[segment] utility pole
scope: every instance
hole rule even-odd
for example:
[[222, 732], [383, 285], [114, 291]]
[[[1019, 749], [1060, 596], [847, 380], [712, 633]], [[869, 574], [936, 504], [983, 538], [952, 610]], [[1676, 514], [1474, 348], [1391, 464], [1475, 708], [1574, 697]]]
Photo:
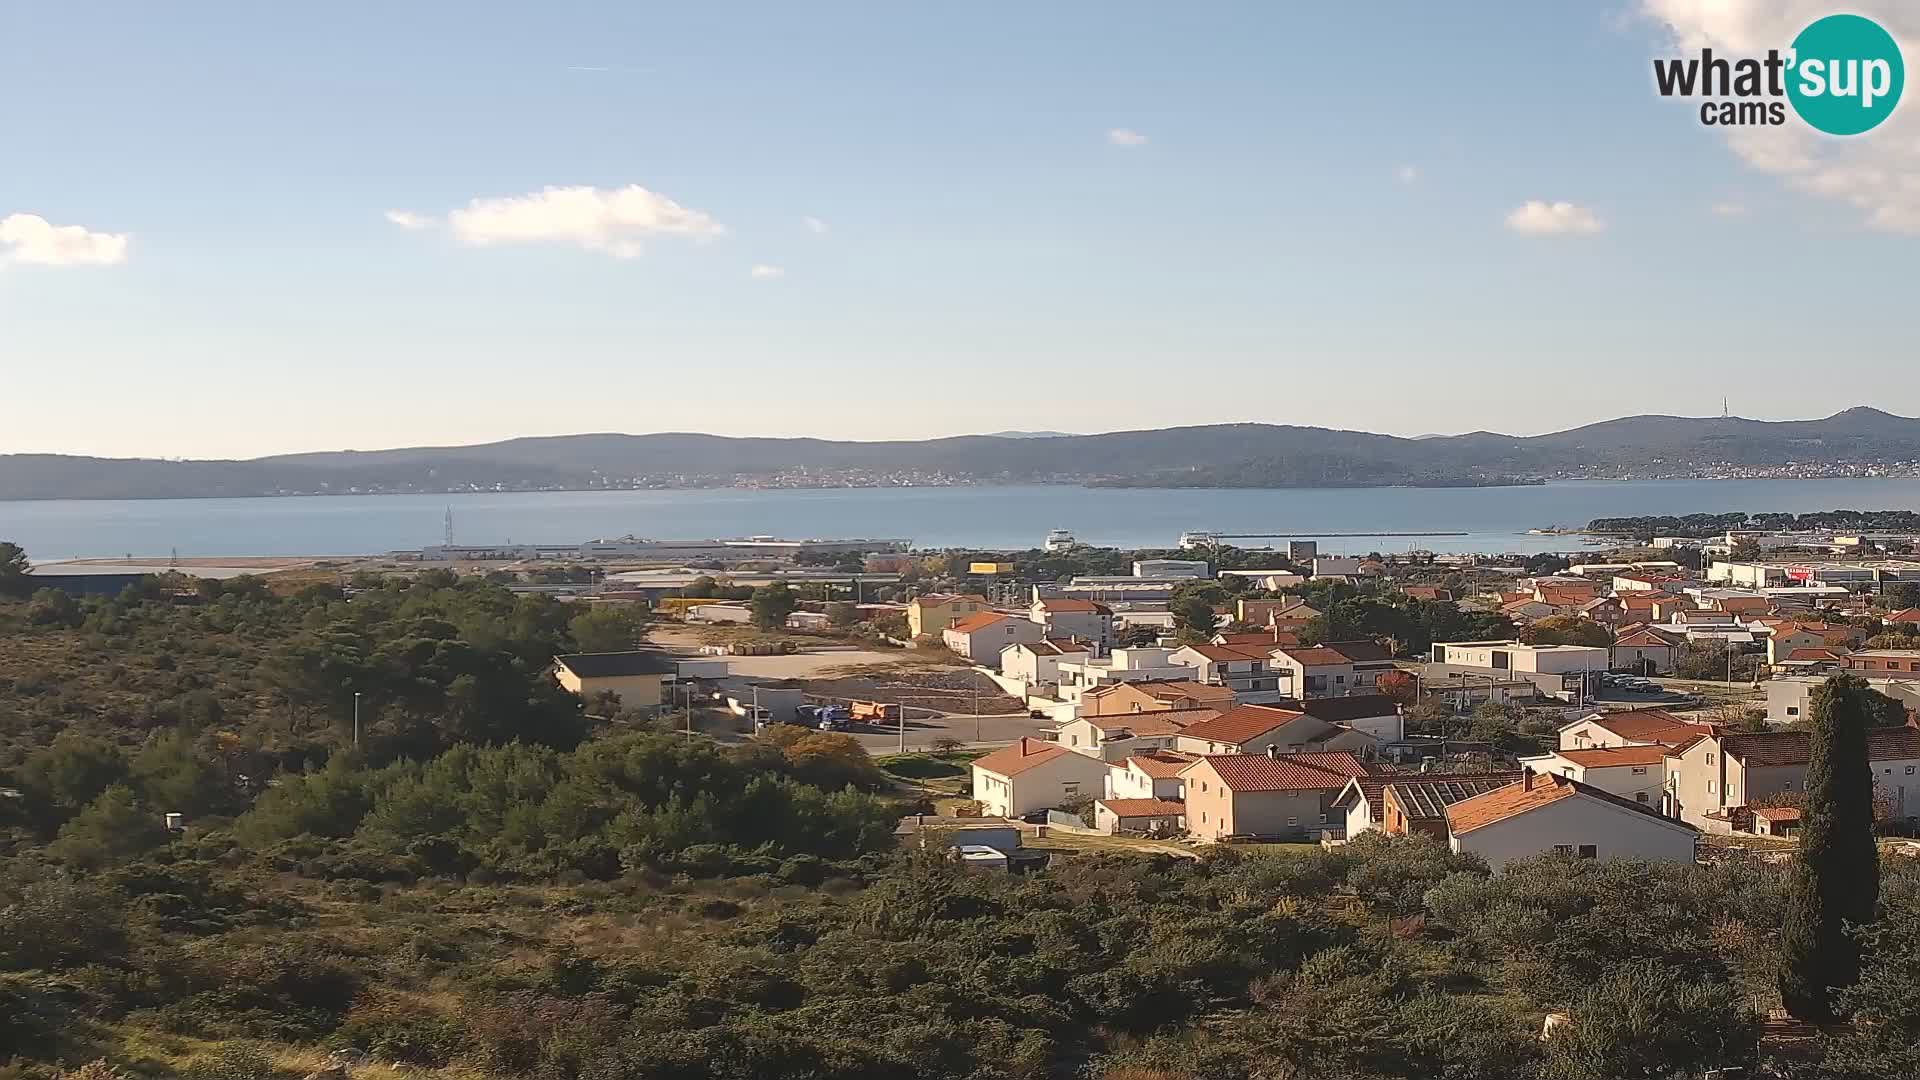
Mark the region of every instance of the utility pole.
[[973, 710], [975, 722], [975, 740], [976, 744], [982, 741], [981, 716], [979, 702], [979, 694], [978, 677], [977, 673], [972, 681], [973, 685]]
[[906, 750], [905, 716], [907, 707], [903, 702], [895, 705], [897, 710], [898, 738], [898, 752], [904, 754]]
[[686, 694], [686, 729], [690, 743], [694, 736], [692, 704], [693, 698], [693, 684], [689, 681], [685, 684]]
[[360, 709], [362, 693], [356, 690], [353, 695], [353, 728], [352, 745], [356, 748], [360, 746], [361, 723], [361, 713]]

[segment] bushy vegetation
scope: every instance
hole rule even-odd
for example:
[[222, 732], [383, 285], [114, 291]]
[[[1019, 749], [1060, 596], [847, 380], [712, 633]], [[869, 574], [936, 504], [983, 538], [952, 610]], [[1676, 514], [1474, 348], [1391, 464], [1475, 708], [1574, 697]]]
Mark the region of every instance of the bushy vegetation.
[[[1055, 851], [1051, 865], [1028, 875], [968, 874], [933, 849], [897, 851], [893, 827], [908, 804], [851, 738], [790, 728], [732, 747], [627, 722], [599, 723], [546, 685], [544, 658], [576, 646], [582, 629], [563, 606], [433, 574], [414, 582], [278, 596], [246, 581], [175, 598], [164, 585], [78, 606], [63, 622], [33, 622], [30, 596], [0, 607], [7, 661], [0, 839], [0, 1066], [8, 1080], [161, 1076], [238, 1080], [296, 1077], [337, 1051], [440, 1076], [599, 1080], [699, 1077], [1086, 1077], [1090, 1080], [1683, 1077], [1769, 1058], [1755, 1011], [1773, 1001], [1789, 871], [1750, 862], [1675, 867], [1543, 857], [1498, 874], [1429, 840], [1364, 837], [1333, 851], [1204, 854], [1199, 858]], [[1843, 1019], [1793, 1064], [1802, 1076], [1834, 1079], [1914, 1076], [1920, 1016], [1910, 991], [1920, 970], [1920, 871], [1890, 859], [1876, 918], [1860, 929], [1862, 976], [1835, 1004]], [[351, 693], [362, 693], [362, 745], [351, 746]], [[1513, 717], [1487, 714], [1472, 723], [1496, 735]], [[1548, 1012], [1571, 1021], [1540, 1039]]]

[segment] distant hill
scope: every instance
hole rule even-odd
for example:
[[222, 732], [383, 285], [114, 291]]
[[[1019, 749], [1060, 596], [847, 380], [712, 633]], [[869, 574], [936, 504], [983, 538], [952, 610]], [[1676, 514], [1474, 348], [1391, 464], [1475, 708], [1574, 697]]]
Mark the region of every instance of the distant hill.
[[1708, 467], [1920, 460], [1920, 421], [1861, 406], [1818, 420], [1768, 422], [1736, 418], [1628, 417], [1529, 438], [1484, 432], [1416, 439], [1291, 425], [1227, 424], [1099, 434], [1007, 433], [916, 441], [862, 442], [780, 438], [737, 438], [691, 433], [593, 434], [515, 439], [483, 445], [310, 453], [234, 461], [175, 461], [42, 455], [0, 455], [0, 499], [153, 498], [329, 493], [705, 486], [764, 483], [839, 484], [970, 482], [1061, 482], [1130, 487], [1279, 487], [1500, 484], [1566, 476], [1687, 475]]

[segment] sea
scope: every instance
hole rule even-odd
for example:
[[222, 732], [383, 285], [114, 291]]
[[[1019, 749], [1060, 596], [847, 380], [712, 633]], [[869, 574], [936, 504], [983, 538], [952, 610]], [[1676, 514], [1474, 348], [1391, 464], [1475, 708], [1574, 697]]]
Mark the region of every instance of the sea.
[[[450, 518], [456, 543], [565, 543], [630, 535], [656, 539], [702, 539], [768, 535], [790, 538], [903, 538], [922, 548], [1030, 549], [1039, 546], [1052, 529], [1068, 529], [1081, 543], [1126, 548], [1172, 548], [1183, 531], [1257, 535], [1223, 542], [1254, 548], [1296, 539], [1318, 539], [1322, 552], [1509, 552], [1579, 551], [1581, 536], [1531, 533], [1536, 529], [1577, 528], [1597, 517], [1623, 515], [1888, 509], [1920, 510], [1920, 478], [1847, 478], [1812, 480], [1739, 480], [1581, 481], [1517, 487], [1234, 490], [1087, 488], [1063, 485], [824, 489], [732, 489], [314, 496], [174, 500], [0, 501], [0, 539], [19, 543], [36, 562], [85, 557], [347, 556], [380, 554], [442, 542]], [[1417, 532], [1464, 534], [1424, 536], [1387, 535]]]

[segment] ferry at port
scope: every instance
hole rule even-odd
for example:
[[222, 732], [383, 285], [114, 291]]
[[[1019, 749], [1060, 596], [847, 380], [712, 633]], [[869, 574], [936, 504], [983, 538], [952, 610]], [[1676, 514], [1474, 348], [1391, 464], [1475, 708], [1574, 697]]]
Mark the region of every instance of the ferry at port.
[[390, 557], [432, 562], [489, 561], [586, 561], [631, 560], [657, 562], [791, 560], [801, 554], [895, 554], [910, 551], [913, 541], [905, 538], [791, 539], [768, 535], [726, 539], [662, 540], [630, 535], [607, 539], [601, 538], [566, 544], [493, 544], [473, 545], [445, 543], [414, 550], [390, 552]]
[[1051, 552], [1064, 552], [1072, 549], [1077, 542], [1074, 536], [1068, 529], [1053, 529], [1047, 535], [1043, 544], [1044, 550]]

